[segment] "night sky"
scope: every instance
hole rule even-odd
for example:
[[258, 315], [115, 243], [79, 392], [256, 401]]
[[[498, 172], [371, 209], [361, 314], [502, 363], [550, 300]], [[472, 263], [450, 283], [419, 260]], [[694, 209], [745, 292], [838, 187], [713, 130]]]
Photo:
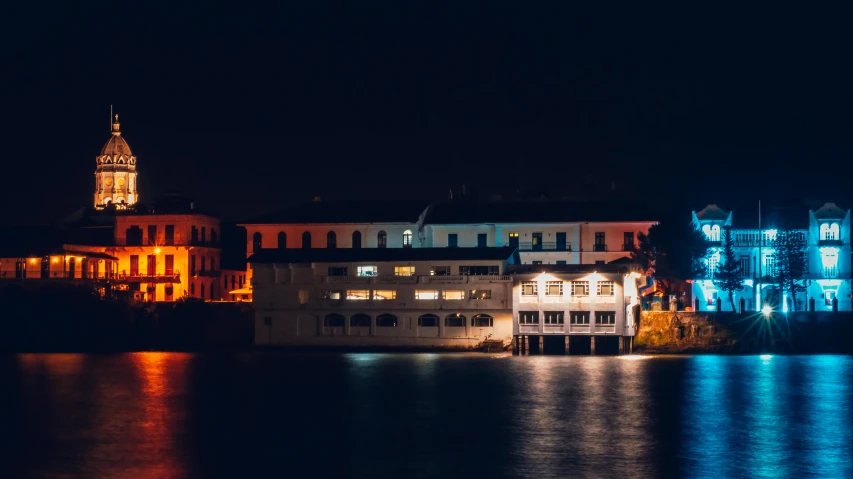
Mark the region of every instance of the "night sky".
[[6, 5], [0, 25], [2, 49], [2, 222], [48, 221], [92, 202], [94, 159], [109, 136], [109, 104], [121, 115], [122, 130], [139, 161], [139, 180], [142, 202], [168, 190], [178, 190], [229, 219], [238, 219], [314, 198], [442, 198], [462, 184], [483, 194], [531, 189], [575, 197], [616, 186], [616, 195], [700, 208], [712, 200], [724, 207], [742, 200], [809, 197], [851, 206], [850, 167], [853, 151], [853, 72], [849, 10], [784, 10], [772, 8], [701, 9], [693, 5], [630, 8], [598, 1], [580, 9], [575, 3], [371, 1], [354, 2], [290, 1], [278, 6], [253, 7], [244, 2], [156, 8], [151, 5], [46, 3]]

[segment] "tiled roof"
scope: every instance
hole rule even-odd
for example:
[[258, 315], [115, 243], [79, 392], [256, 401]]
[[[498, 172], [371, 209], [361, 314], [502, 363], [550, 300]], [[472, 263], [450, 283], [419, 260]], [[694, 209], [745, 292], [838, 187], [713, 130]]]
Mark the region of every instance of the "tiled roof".
[[318, 201], [300, 204], [247, 220], [244, 224], [308, 224], [331, 223], [416, 223], [423, 212], [430, 203], [424, 200], [388, 201], [351, 200], [353, 201]]
[[657, 215], [649, 206], [639, 202], [578, 202], [544, 201], [494, 202], [447, 201], [432, 206], [425, 219], [425, 224], [471, 224], [494, 223], [547, 223], [570, 222], [658, 222]]
[[444, 261], [467, 260], [495, 260], [517, 262], [517, 249], [510, 247], [478, 247], [474, 248], [336, 248], [300, 249], [296, 248], [284, 249], [266, 249], [252, 255], [249, 259], [249, 263], [280, 263], [379, 262], [408, 261]]
[[814, 211], [813, 213], [816, 219], [836, 219], [840, 220], [845, 218], [847, 214], [847, 211], [843, 210], [834, 203], [826, 203], [820, 208]]
[[125, 139], [119, 134], [114, 134], [104, 145], [101, 151], [101, 155], [116, 156], [123, 156], [126, 158], [133, 156], [131, 150]]
[[699, 220], [715, 220], [724, 221], [728, 219], [730, 213], [725, 211], [719, 208], [716, 204], [712, 204], [707, 206], [700, 211], [695, 214]]

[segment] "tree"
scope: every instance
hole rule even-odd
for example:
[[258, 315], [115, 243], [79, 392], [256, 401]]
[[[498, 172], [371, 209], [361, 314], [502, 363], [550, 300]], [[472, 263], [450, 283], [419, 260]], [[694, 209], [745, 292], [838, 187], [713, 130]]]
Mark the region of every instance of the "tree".
[[723, 248], [721, 254], [722, 263], [719, 267], [715, 278], [715, 282], [720, 289], [728, 294], [729, 300], [732, 306], [732, 310], [736, 311], [734, 300], [734, 293], [741, 291], [743, 287], [741, 266], [736, 256], [733, 244], [733, 240], [730, 227], [725, 227], [723, 235]]
[[710, 244], [705, 235], [689, 222], [675, 221], [664, 221], [651, 227], [648, 234], [638, 233], [638, 246], [632, 253], [632, 258], [642, 266], [648, 276], [654, 276], [657, 283], [664, 294], [668, 295], [680, 289], [680, 284], [685, 280], [706, 277], [707, 269], [704, 259], [707, 255]]
[[773, 245], [775, 249], [776, 278], [781, 290], [790, 292], [793, 302], [793, 309], [797, 310], [797, 300], [798, 293], [806, 291], [809, 282], [806, 277], [807, 269], [807, 245], [803, 232], [786, 229], [777, 232]]

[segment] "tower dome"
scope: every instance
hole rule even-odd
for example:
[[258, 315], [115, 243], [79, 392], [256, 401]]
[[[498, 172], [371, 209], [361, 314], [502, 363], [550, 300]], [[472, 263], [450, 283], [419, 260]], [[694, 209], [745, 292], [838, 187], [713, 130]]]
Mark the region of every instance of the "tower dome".
[[96, 157], [96, 169], [95, 173], [96, 187], [94, 198], [95, 208], [104, 208], [110, 205], [122, 207], [138, 202], [137, 185], [136, 158], [133, 154], [127, 142], [121, 135], [120, 124], [116, 114], [111, 125], [111, 131], [112, 135], [104, 145], [100, 155]]

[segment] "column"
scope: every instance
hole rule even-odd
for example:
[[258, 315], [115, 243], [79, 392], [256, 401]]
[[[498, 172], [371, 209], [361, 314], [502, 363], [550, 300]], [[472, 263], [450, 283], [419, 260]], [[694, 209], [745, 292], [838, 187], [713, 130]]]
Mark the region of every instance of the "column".
[[519, 355], [519, 336], [514, 334], [513, 339], [513, 355]]
[[625, 353], [625, 343], [624, 338], [623, 336], [619, 336], [618, 343], [619, 353], [620, 355]]
[[538, 343], [539, 349], [538, 354], [543, 356], [544, 352], [544, 336], [540, 335], [539, 337], [538, 335]]
[[570, 353], [570, 337], [571, 336], [567, 335], [564, 337], [565, 341], [565, 355], [569, 355]]
[[528, 355], [529, 353], [529, 336], [525, 335], [523, 337], [523, 341], [522, 354], [524, 355]]
[[595, 336], [591, 336], [590, 341], [590, 348], [591, 350], [590, 355], [595, 355]]

